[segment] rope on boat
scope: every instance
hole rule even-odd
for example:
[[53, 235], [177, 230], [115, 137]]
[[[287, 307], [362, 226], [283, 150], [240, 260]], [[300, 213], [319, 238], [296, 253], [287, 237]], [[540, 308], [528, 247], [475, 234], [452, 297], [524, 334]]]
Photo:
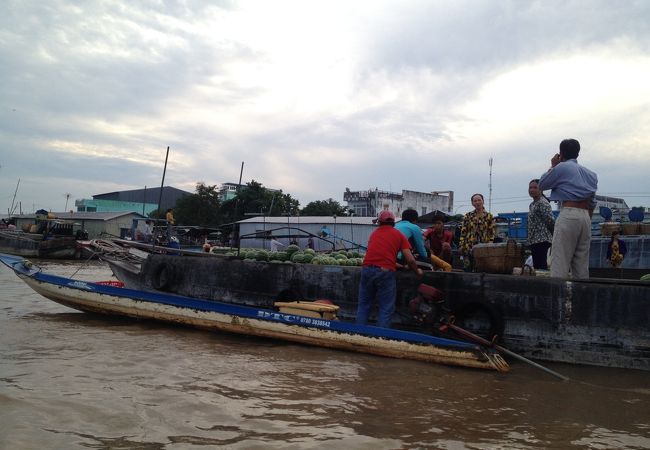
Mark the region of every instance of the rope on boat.
[[142, 262], [141, 258], [130, 253], [127, 249], [120, 246], [109, 240], [101, 239], [94, 239], [90, 241], [89, 247], [91, 254], [82, 265], [80, 265], [77, 269], [69, 278], [73, 278], [82, 268], [86, 266], [91, 259], [96, 256], [100, 257], [107, 256], [113, 259], [118, 259], [126, 262], [138, 264]]
[[138, 264], [142, 262], [143, 259], [129, 252], [129, 250], [112, 242], [113, 241], [102, 239], [92, 239], [89, 245], [97, 251], [92, 252], [100, 256], [107, 256], [113, 259], [117, 259], [128, 262]]

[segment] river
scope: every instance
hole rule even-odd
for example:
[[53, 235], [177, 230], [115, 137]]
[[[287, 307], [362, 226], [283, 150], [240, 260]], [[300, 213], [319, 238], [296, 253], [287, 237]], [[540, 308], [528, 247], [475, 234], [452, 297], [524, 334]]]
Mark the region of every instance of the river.
[[[416, 448], [451, 449], [650, 449], [650, 372], [543, 363], [572, 379], [566, 383], [523, 363], [511, 361], [512, 372], [503, 374], [372, 356], [204, 331], [153, 322], [85, 314], [57, 304], [33, 292], [5, 266], [0, 267], [0, 449], [271, 449], [393, 449]], [[86, 280], [111, 280], [110, 270], [101, 262], [42, 262], [45, 271]]]

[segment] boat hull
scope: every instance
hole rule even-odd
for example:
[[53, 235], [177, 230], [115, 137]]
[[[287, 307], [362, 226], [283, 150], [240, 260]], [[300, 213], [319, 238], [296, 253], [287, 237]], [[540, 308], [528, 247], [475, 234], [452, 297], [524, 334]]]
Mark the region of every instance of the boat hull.
[[[416, 297], [419, 283], [431, 285], [445, 293], [447, 306], [455, 313], [471, 311], [462, 325], [474, 332], [474, 324], [471, 315], [481, 316], [494, 328], [504, 346], [529, 358], [549, 361], [650, 370], [650, 284], [637, 281], [613, 280], [570, 280], [535, 277], [456, 272], [428, 272], [421, 280], [407, 272], [399, 272], [396, 311], [394, 318], [395, 327], [417, 331], [430, 332], [414, 321], [409, 309], [409, 301]], [[306, 264], [281, 264], [247, 261], [219, 256], [208, 258], [177, 257], [166, 255], [151, 255], [138, 267], [118, 262], [111, 263], [112, 270], [127, 286], [143, 290], [162, 291], [193, 297], [268, 308], [276, 301], [329, 299], [341, 307], [339, 317], [354, 318], [361, 268], [346, 266], [322, 266]]]
[[101, 285], [42, 274], [34, 269], [24, 267], [15, 259], [12, 265], [8, 264], [26, 284], [38, 293], [58, 303], [81, 311], [162, 321], [218, 331], [277, 339], [306, 344], [384, 356], [417, 360], [472, 368], [508, 371], [507, 363], [495, 352], [472, 344], [413, 333], [367, 326], [361, 326], [332, 320], [318, 319], [266, 309], [251, 308], [177, 296], [144, 292]]
[[4, 253], [31, 258], [50, 259], [71, 259], [76, 257], [77, 253], [77, 247], [76, 240], [72, 237], [54, 237], [47, 239], [42, 239], [42, 235], [33, 235], [28, 233], [0, 231], [0, 253]]

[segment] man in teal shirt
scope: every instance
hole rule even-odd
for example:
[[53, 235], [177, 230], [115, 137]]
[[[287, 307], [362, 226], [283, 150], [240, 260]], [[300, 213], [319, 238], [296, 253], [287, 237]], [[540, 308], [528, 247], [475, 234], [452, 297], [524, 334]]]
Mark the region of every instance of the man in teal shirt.
[[[423, 233], [422, 229], [414, 223], [418, 220], [418, 214], [416, 210], [412, 209], [407, 209], [403, 211], [401, 216], [402, 220], [395, 225], [395, 228], [401, 232], [408, 240], [412, 247], [413, 253], [417, 260], [428, 262], [427, 252], [424, 244]], [[401, 260], [401, 252], [398, 256], [398, 261]]]

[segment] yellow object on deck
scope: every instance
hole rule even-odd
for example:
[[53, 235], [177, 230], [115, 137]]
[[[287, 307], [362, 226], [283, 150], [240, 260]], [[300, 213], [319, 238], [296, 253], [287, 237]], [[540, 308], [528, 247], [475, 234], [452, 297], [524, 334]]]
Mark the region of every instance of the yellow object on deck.
[[431, 255], [430, 258], [433, 265], [441, 269], [446, 272], [451, 272], [452, 268], [451, 264], [448, 263], [442, 259], [434, 255]]
[[332, 320], [336, 318], [336, 314], [339, 309], [339, 306], [323, 303], [307, 301], [295, 301], [293, 302], [275, 302], [274, 306], [279, 308], [280, 312], [288, 314], [292, 314], [316, 318], [320, 318], [328, 320]]

